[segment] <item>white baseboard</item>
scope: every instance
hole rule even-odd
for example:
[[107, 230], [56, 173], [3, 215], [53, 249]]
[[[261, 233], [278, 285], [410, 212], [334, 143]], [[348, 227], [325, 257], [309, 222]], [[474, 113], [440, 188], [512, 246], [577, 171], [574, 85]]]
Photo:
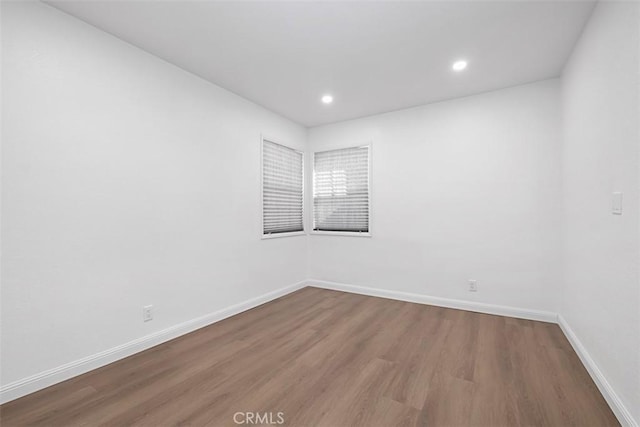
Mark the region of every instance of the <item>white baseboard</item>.
[[395, 291], [319, 280], [309, 280], [307, 285], [315, 287], [359, 294], [430, 305], [476, 312], [481, 313], [505, 316], [553, 323], [557, 323], [557, 313], [527, 309], [462, 300], [444, 298], [412, 293]]
[[604, 375], [562, 315], [558, 315], [558, 323], [560, 327], [592, 378], [599, 390], [622, 425], [628, 427], [638, 427], [639, 425], [630, 412], [623, 403], [612, 387], [609, 383]]
[[300, 289], [306, 286], [306, 280], [297, 283], [212, 313], [182, 323], [98, 353], [31, 376], [5, 385], [0, 388], [0, 404], [10, 401], [98, 368], [160, 344], [245, 311]]

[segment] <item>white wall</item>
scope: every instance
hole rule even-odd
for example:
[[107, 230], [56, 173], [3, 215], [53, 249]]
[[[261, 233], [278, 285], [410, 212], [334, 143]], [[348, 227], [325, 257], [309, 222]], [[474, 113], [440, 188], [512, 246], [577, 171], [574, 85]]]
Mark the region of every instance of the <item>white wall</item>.
[[[310, 278], [314, 279], [530, 309], [555, 311], [560, 278], [560, 150], [561, 142], [559, 81], [555, 79], [446, 102], [309, 129], [309, 150], [319, 150], [373, 140], [372, 238], [321, 236], [310, 236]], [[479, 288], [477, 293], [467, 292], [467, 279], [477, 279]]]
[[[564, 138], [563, 162], [564, 242], [564, 285], [560, 312], [625, 405], [640, 423], [640, 267], [638, 198], [639, 192], [639, 162], [640, 36], [640, 13], [638, 3], [600, 2], [596, 8], [563, 73], [563, 116]], [[623, 216], [611, 214], [611, 196], [613, 191], [623, 191]]]
[[[2, 2], [2, 84], [3, 88], [2, 131], [2, 384], [6, 384], [303, 280], [306, 276], [306, 238], [261, 240], [260, 169], [260, 135], [261, 131], [299, 148], [305, 147], [306, 129], [43, 4], [27, 2]], [[142, 305], [154, 304], [155, 320], [142, 323]]]

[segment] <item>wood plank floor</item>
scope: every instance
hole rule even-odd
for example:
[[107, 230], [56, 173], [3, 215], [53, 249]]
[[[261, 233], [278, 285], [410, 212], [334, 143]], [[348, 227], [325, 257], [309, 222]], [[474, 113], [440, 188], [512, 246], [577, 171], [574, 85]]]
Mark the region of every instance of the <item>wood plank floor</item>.
[[[86, 374], [0, 406], [1, 426], [28, 425], [65, 426], [79, 425], [146, 426], [183, 425], [203, 426], [234, 425], [234, 413], [251, 412], [272, 417], [261, 421], [277, 423], [281, 412], [286, 426], [518, 426], [596, 426], [619, 425], [617, 421], [557, 325], [482, 314], [312, 288], [306, 288], [272, 302]], [[244, 414], [235, 419], [246, 422]]]

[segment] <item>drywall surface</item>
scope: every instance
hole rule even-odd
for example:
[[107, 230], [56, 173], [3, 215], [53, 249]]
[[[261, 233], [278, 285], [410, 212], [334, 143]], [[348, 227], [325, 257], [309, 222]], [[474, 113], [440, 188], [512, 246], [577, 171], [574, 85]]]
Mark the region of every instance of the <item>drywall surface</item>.
[[[371, 238], [310, 235], [310, 278], [340, 283], [522, 308], [555, 312], [560, 276], [560, 159], [561, 141], [559, 80], [554, 79], [446, 102], [309, 129], [309, 152], [372, 141], [372, 187]], [[468, 292], [468, 279], [477, 280], [479, 292]]]
[[[563, 156], [564, 248], [564, 282], [560, 312], [620, 398], [638, 422], [640, 418], [640, 268], [638, 195], [639, 191], [639, 86], [640, 38], [638, 3], [599, 2], [563, 73], [563, 108], [564, 146]], [[612, 215], [612, 192], [623, 192], [623, 215]]]
[[[306, 237], [261, 240], [260, 163], [260, 136], [263, 132], [289, 145], [304, 149], [306, 129], [39, 2], [2, 2], [2, 150], [2, 385], [18, 380], [262, 295], [306, 278]], [[142, 323], [142, 306], [154, 305], [154, 320]]]

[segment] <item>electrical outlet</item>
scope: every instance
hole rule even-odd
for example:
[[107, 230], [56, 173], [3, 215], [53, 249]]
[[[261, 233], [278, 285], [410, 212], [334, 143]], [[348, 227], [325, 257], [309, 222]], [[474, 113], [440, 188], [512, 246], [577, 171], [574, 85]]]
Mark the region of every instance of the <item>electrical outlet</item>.
[[475, 280], [469, 280], [468, 283], [468, 290], [471, 292], [477, 292], [478, 288], [477, 287], [477, 281]]
[[146, 322], [153, 320], [153, 305], [143, 306], [143, 321]]
[[612, 198], [612, 213], [615, 215], [622, 215], [622, 198], [623, 194], [620, 192], [614, 192]]

